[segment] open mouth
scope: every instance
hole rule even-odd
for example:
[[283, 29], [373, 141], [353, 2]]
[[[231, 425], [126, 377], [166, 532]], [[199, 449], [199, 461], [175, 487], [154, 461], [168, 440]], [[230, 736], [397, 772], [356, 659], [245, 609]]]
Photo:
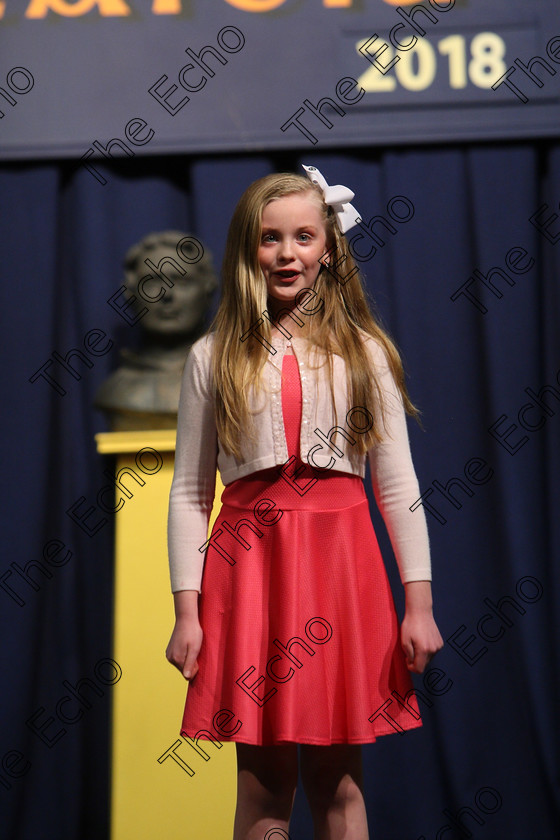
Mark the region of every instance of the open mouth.
[[274, 273], [282, 280], [287, 281], [295, 280], [294, 279], [299, 276], [299, 272], [295, 270], [280, 270]]

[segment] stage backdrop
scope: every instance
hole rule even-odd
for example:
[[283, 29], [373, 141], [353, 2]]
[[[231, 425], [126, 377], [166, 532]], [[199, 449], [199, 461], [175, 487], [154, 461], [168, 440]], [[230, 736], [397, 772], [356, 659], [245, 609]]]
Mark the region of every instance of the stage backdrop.
[[436, 0], [414, 4], [392, 0], [1, 0], [0, 5], [0, 158], [75, 157], [92, 168], [96, 158], [182, 152], [345, 146], [558, 135], [560, 123], [560, 19], [557, 0]]
[[[355, 205], [378, 235], [353, 243], [380, 313], [403, 352], [411, 395], [423, 413], [424, 431], [410, 422], [411, 441], [429, 526], [433, 559], [435, 614], [446, 644], [423, 677], [414, 679], [425, 726], [401, 737], [396, 732], [364, 748], [366, 801], [375, 840], [425, 840], [475, 837], [479, 840], [556, 840], [559, 821], [558, 756], [554, 748], [558, 725], [558, 603], [560, 592], [560, 370], [560, 217], [560, 146], [535, 142], [447, 149], [404, 149], [334, 154], [140, 159], [106, 164], [107, 188], [100, 188], [86, 170], [67, 164], [10, 164], [0, 168], [2, 211], [0, 310], [4, 355], [2, 396], [3, 566], [0, 570], [1, 703], [0, 728], [0, 835], [3, 840], [103, 840], [107, 837], [108, 791], [107, 717], [112, 699], [127, 681], [129, 662], [111, 663], [112, 521], [90, 535], [67, 513], [83, 498], [92, 531], [102, 517], [95, 500], [114, 464], [97, 454], [93, 435], [105, 426], [91, 404], [98, 385], [118, 362], [118, 347], [133, 344], [140, 328], [117, 310], [124, 252], [148, 232], [172, 228], [195, 234], [221, 260], [228, 221], [239, 195], [253, 179], [273, 171], [315, 162], [332, 183], [344, 183], [356, 190]], [[208, 768], [198, 756], [194, 780], [175, 762], [156, 763], [172, 739], [142, 757], [145, 763], [184, 783], [184, 799], [176, 803], [177, 834], [190, 840], [190, 811], [209, 807], [192, 793]], [[308, 840], [312, 835], [308, 808], [298, 791], [290, 840]], [[384, 529], [375, 519], [398, 604], [402, 608], [402, 592]], [[146, 551], [136, 561], [160, 580], [167, 579], [166, 558]], [[162, 659], [172, 626], [172, 600], [169, 594], [169, 621], [150, 625]], [[69, 357], [79, 379], [62, 362], [72, 349], [83, 353]], [[170, 725], [180, 727], [183, 698]], [[136, 833], [133, 840], [154, 840], [154, 833]], [[64, 394], [37, 371], [49, 373]], [[139, 727], [136, 748], [146, 746]], [[226, 840], [199, 835], [191, 840]]]

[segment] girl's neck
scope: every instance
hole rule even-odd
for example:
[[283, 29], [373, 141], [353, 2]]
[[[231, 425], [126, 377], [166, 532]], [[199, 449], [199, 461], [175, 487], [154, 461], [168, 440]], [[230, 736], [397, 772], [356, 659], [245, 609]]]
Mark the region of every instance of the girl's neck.
[[[307, 322], [308, 320], [298, 307], [295, 300], [291, 301], [281, 302], [269, 297], [267, 304], [267, 308], [268, 312], [273, 319], [275, 323], [270, 325], [272, 336], [285, 335], [276, 327], [277, 322], [294, 337], [303, 337], [308, 335], [309, 329]], [[293, 317], [289, 317], [289, 313], [293, 313]], [[280, 319], [278, 319], [279, 313], [281, 313]], [[305, 322], [300, 326], [301, 321]]]

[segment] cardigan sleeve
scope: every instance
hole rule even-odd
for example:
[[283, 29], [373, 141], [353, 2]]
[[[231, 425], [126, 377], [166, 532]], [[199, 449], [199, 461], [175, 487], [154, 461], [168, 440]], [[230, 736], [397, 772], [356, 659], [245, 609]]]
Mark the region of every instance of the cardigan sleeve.
[[188, 355], [183, 374], [179, 404], [174, 476], [170, 492], [168, 523], [168, 549], [172, 592], [191, 589], [200, 591], [205, 553], [198, 550], [207, 542], [208, 525], [214, 499], [218, 448], [210, 374], [210, 355], [208, 351], [208, 339], [200, 339], [193, 347]]
[[399, 570], [402, 583], [420, 580], [431, 580], [431, 568], [428, 531], [423, 507], [419, 505], [413, 513], [410, 508], [420, 495], [419, 485], [412, 460], [403, 401], [390, 370], [384, 351], [376, 341], [370, 341], [368, 346], [372, 354], [377, 376], [385, 398], [385, 426], [381, 425], [383, 439], [368, 452], [373, 489], [377, 504], [387, 528]]

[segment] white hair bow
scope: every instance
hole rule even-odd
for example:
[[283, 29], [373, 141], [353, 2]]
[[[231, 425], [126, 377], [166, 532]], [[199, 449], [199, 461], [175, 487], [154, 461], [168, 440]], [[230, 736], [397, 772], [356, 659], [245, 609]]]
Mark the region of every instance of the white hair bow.
[[355, 194], [348, 188], [341, 185], [329, 186], [321, 173], [316, 167], [302, 165], [308, 178], [322, 190], [325, 203], [333, 207], [340, 230], [344, 234], [358, 223], [362, 219], [356, 210], [349, 202], [353, 199]]

